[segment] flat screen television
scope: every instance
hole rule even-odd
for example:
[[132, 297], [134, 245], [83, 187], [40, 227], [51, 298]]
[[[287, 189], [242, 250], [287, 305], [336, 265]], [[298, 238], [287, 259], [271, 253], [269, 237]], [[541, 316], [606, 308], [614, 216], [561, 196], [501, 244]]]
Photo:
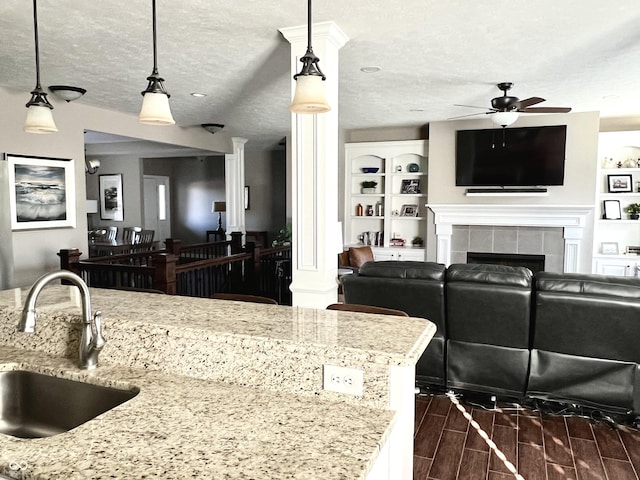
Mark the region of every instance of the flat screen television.
[[562, 185], [564, 180], [566, 136], [566, 125], [515, 128], [472, 130], [458, 130], [456, 136], [456, 186], [491, 186], [495, 187], [518, 186], [539, 186]]

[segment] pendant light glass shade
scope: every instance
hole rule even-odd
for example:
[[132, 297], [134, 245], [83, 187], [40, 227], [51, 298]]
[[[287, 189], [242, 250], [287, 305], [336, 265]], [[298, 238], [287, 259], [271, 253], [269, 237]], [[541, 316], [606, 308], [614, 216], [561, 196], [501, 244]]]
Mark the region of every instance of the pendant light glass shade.
[[293, 100], [290, 109], [293, 113], [306, 114], [324, 113], [331, 110], [327, 100], [324, 82], [326, 78], [318, 66], [319, 58], [313, 53], [312, 42], [312, 20], [311, 13], [312, 9], [311, 0], [308, 0], [308, 22], [307, 26], [308, 38], [307, 49], [305, 55], [299, 59], [303, 64], [300, 72], [293, 77], [296, 81], [296, 87]]
[[153, 32], [153, 69], [151, 75], [147, 77], [148, 83], [147, 88], [142, 92], [143, 98], [143, 102], [139, 117], [140, 123], [154, 125], [170, 125], [175, 124], [170, 108], [168, 100], [170, 96], [164, 87], [163, 83], [164, 79], [159, 76], [157, 65], [157, 46], [156, 23], [156, 0], [152, 0]]
[[53, 118], [52, 111], [53, 107], [49, 102], [46, 94], [41, 87], [40, 79], [39, 56], [38, 26], [37, 17], [37, 0], [33, 0], [34, 35], [35, 51], [36, 75], [36, 86], [31, 92], [31, 98], [26, 105], [28, 110], [26, 119], [23, 127], [25, 132], [42, 134], [53, 133], [58, 131]]
[[314, 75], [300, 75], [296, 80], [296, 88], [294, 97], [290, 109], [292, 112], [305, 114], [312, 113], [323, 113], [331, 110], [326, 97], [325, 85], [322, 77]]
[[519, 117], [519, 113], [515, 111], [509, 111], [507, 112], [496, 112], [491, 115], [492, 122], [499, 126], [505, 127], [510, 125], [514, 123]]
[[159, 93], [145, 92], [144, 94], [142, 107], [139, 116], [140, 122], [144, 124], [157, 125], [171, 125], [176, 123], [171, 113], [167, 94]]
[[36, 105], [32, 105], [28, 107], [27, 115], [24, 126], [24, 131], [28, 133], [36, 133], [41, 134], [54, 133], [58, 131], [54, 121], [51, 108], [44, 106]]

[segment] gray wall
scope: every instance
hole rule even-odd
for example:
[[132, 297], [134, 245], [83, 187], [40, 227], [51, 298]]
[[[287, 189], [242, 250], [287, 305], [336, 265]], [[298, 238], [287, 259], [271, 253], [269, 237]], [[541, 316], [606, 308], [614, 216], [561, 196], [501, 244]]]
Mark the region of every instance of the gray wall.
[[[172, 237], [180, 240], [185, 244], [201, 243], [206, 241], [206, 230], [217, 230], [218, 214], [211, 212], [212, 201], [225, 201], [225, 170], [224, 156], [148, 159], [144, 159], [144, 174], [170, 176]], [[222, 218], [222, 227], [226, 230], [226, 220], [224, 212]]]
[[267, 231], [269, 243], [275, 239], [278, 233], [288, 222], [286, 213], [287, 205], [286, 153], [284, 148], [280, 150], [262, 151], [255, 151], [249, 148], [245, 151], [245, 185], [250, 186], [250, 209], [245, 211], [245, 223], [247, 231]]

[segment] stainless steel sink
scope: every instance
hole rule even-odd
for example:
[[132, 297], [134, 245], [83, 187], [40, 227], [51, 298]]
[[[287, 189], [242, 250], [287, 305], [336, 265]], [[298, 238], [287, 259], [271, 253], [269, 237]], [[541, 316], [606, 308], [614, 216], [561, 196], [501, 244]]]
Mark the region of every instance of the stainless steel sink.
[[51, 436], [68, 431], [129, 400], [137, 395], [139, 390], [123, 390], [75, 381], [27, 371], [19, 370], [0, 372], [0, 433], [22, 438], [38, 438]]

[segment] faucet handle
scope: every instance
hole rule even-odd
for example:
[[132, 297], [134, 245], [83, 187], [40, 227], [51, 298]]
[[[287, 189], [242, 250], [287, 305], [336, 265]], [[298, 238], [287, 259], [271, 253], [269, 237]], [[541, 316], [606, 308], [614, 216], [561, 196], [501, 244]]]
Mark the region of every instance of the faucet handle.
[[94, 349], [99, 351], [103, 348], [106, 342], [102, 334], [102, 314], [99, 310], [94, 313], [91, 328], [93, 337], [92, 342]]

